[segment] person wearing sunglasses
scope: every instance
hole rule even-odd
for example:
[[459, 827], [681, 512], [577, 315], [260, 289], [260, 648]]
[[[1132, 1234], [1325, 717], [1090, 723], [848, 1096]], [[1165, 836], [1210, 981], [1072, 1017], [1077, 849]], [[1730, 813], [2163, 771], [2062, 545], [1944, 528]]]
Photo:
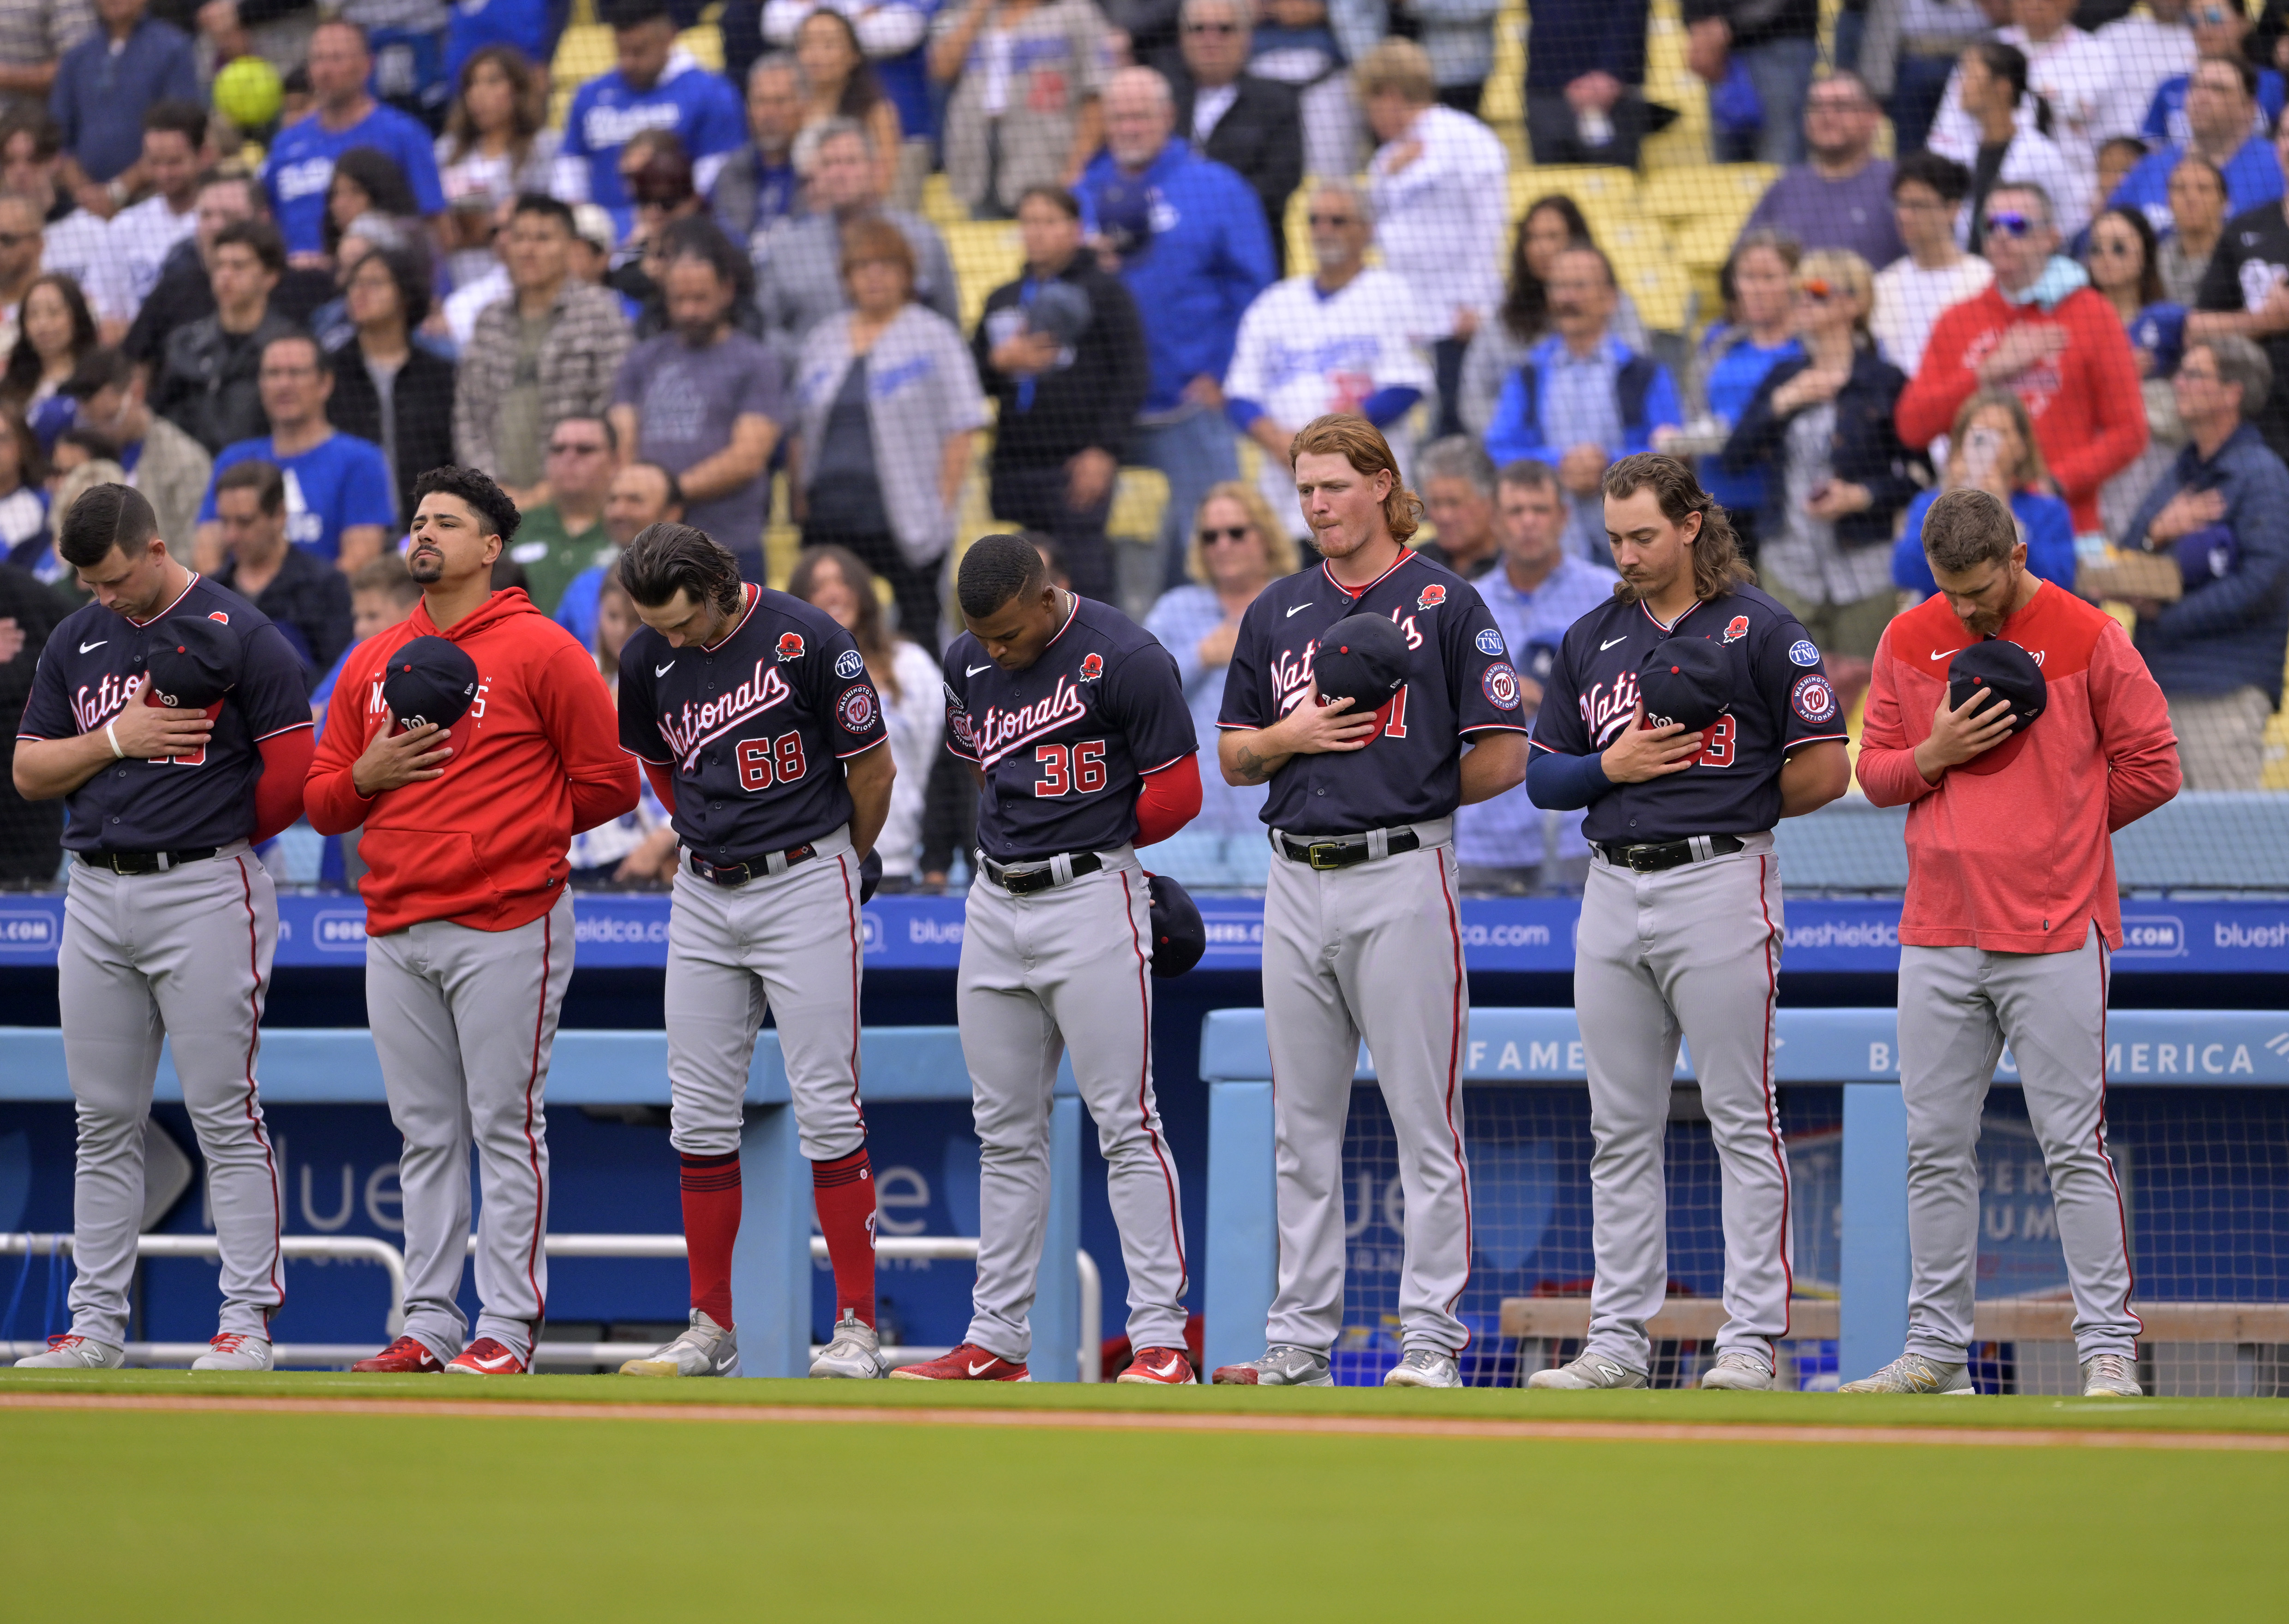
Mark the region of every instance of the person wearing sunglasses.
[[591, 567], [610, 561], [618, 549], [604, 522], [605, 497], [619, 467], [619, 441], [607, 417], [581, 415], [566, 418], [554, 426], [545, 443], [545, 476], [548, 499], [527, 509], [507, 555], [526, 570], [528, 594], [545, 614], [555, 615], [570, 582]]
[[1989, 194], [1984, 214], [1986, 254], [1996, 277], [1988, 290], [1945, 312], [1935, 324], [1918, 372], [1901, 396], [1896, 415], [1901, 440], [1919, 452], [1949, 427], [1963, 402], [1982, 388], [2006, 388], [2028, 406], [2041, 451], [2082, 535], [2100, 532], [2100, 489], [2145, 450], [2149, 435], [2136, 362], [2119, 317], [2078, 264], [2057, 254], [2060, 239], [2048, 195], [2038, 187], [2013, 182]]

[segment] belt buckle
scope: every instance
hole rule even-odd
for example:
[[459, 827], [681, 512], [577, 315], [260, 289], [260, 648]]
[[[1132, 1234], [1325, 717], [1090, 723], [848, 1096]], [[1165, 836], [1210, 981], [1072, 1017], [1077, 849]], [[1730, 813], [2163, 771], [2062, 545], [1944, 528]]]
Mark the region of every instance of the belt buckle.
[[[1341, 841], [1311, 841], [1307, 846], [1307, 854], [1310, 866], [1316, 871], [1330, 871], [1338, 870], [1349, 865], [1340, 860], [1343, 849]], [[1322, 862], [1322, 853], [1328, 854], [1329, 860]]]
[[1642, 873], [1660, 872], [1654, 864], [1654, 847], [1644, 845], [1633, 845], [1626, 849], [1626, 859], [1629, 866], [1633, 872]]

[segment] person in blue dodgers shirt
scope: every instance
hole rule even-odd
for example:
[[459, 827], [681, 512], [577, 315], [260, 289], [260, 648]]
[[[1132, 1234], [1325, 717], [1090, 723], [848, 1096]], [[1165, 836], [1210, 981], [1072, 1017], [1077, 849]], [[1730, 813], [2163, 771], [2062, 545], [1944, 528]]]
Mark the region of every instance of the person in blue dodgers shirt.
[[726, 162], [747, 139], [740, 99], [729, 83], [677, 45], [674, 22], [666, 0], [613, 0], [602, 10], [613, 32], [618, 65], [578, 88], [569, 112], [553, 190], [568, 202], [594, 202], [610, 210], [623, 237], [634, 221], [634, 209], [618, 167], [620, 149], [639, 130], [665, 129], [675, 134], [692, 163], [694, 189], [704, 198]]
[[354, 24], [335, 19], [320, 24], [312, 36], [307, 63], [315, 109], [310, 115], [281, 130], [270, 147], [262, 182], [294, 265], [323, 264], [326, 199], [336, 160], [353, 147], [372, 147], [393, 160], [403, 171], [423, 215], [434, 218], [445, 207], [430, 132], [417, 118], [376, 101], [368, 90], [372, 64], [364, 32]]

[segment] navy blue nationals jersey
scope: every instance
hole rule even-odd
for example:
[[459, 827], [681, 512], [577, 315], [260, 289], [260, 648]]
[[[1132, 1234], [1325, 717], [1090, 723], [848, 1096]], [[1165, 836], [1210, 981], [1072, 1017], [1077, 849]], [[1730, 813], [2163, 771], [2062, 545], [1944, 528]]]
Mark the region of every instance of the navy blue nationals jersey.
[[140, 624], [96, 602], [84, 605], [60, 624], [42, 651], [18, 737], [49, 741], [98, 731], [116, 717], [146, 673], [148, 651], [164, 641], [171, 618], [198, 615], [226, 625], [240, 642], [240, 676], [234, 689], [207, 712], [215, 724], [208, 744], [194, 756], [111, 761], [65, 799], [70, 819], [62, 843], [71, 850], [164, 851], [218, 847], [250, 837], [253, 829], [255, 785], [261, 773], [259, 745], [266, 739], [312, 724], [306, 670], [284, 636], [263, 614], [237, 594], [195, 575], [184, 593], [151, 621]]
[[748, 585], [740, 617], [716, 644], [675, 648], [650, 628], [639, 629], [622, 649], [618, 698], [621, 746], [644, 762], [673, 768], [676, 792], [673, 825], [683, 845], [706, 862], [726, 865], [810, 843], [849, 821], [854, 808], [839, 761], [881, 744], [887, 736], [880, 700], [851, 637], [832, 617], [786, 593]]
[[1768, 832], [1781, 816], [1780, 771], [1790, 751], [1809, 743], [1846, 737], [1838, 702], [1817, 650], [1797, 619], [1774, 599], [1752, 586], [1743, 585], [1690, 608], [1672, 626], [1665, 628], [1641, 602], [1616, 599], [1581, 617], [1568, 631], [1551, 670], [1532, 736], [1533, 745], [1556, 753], [1586, 755], [1606, 749], [1630, 724], [1639, 701], [1637, 673], [1652, 648], [1671, 636], [1701, 636], [1717, 644], [1735, 660], [1735, 703], [1704, 734], [1703, 749], [1690, 770], [1611, 789], [1591, 803], [1583, 825], [1585, 838], [1597, 842], [1667, 842], [1695, 836]]
[[1015, 673], [1002, 671], [968, 632], [953, 640], [944, 660], [950, 752], [980, 768], [985, 779], [977, 822], [977, 841], [988, 857], [1005, 864], [1073, 853], [1110, 851], [1130, 842], [1137, 831], [1134, 808], [1142, 779], [1195, 752], [1198, 742], [1175, 660], [1154, 637], [1113, 608], [1073, 594], [1067, 619], [1032, 665]]
[[1301, 835], [1346, 835], [1449, 816], [1459, 804], [1460, 739], [1488, 729], [1527, 732], [1518, 679], [1502, 633], [1474, 585], [1408, 549], [1379, 579], [1356, 593], [1336, 582], [1324, 564], [1274, 582], [1255, 600], [1244, 615], [1228, 671], [1219, 726], [1257, 730], [1273, 725], [1310, 693], [1319, 640], [1337, 622], [1355, 613], [1386, 614], [1402, 628], [1408, 650], [1408, 680], [1380, 711], [1381, 730], [1359, 752], [1296, 754], [1272, 776], [1263, 817], [1272, 828]]

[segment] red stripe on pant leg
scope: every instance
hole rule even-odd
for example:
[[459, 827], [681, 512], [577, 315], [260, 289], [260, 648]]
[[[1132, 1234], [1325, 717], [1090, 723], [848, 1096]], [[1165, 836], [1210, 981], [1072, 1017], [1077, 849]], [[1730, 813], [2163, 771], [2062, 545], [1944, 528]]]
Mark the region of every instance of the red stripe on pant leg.
[[1767, 995], [1760, 1067], [1761, 1084], [1768, 1134], [1783, 1192], [1780, 1229], [1780, 1254], [1786, 1287], [1783, 1302], [1783, 1339], [1792, 1325], [1792, 1270], [1789, 1255], [1791, 1188], [1782, 1138], [1777, 1124], [1772, 1072], [1773, 1026], [1777, 991], [1775, 938], [1767, 893], [1769, 857], [1759, 853], [1759, 905], [1765, 929], [1765, 962], [1767, 974]]
[[[1443, 854], [1437, 855], [1442, 894], [1448, 915], [1453, 954], [1454, 976], [1450, 1024], [1450, 1055], [1444, 1107], [1458, 1175], [1462, 1182], [1465, 1226], [1465, 1290], [1470, 1278], [1473, 1242], [1473, 1227], [1467, 1165], [1454, 1113], [1456, 1094], [1459, 1085], [1461, 1041], [1466, 1021], [1464, 963], [1456, 904], [1446, 874]], [[1464, 1291], [1460, 1288], [1446, 1307], [1451, 1316]], [[1472, 1339], [1466, 1325], [1464, 1349], [1468, 1348]]]
[[1131, 927], [1132, 943], [1137, 958], [1143, 1031], [1138, 1099], [1140, 1119], [1161, 1168], [1169, 1206], [1172, 1235], [1180, 1266], [1179, 1298], [1189, 1287], [1189, 1266], [1184, 1255], [1178, 1204], [1174, 1182], [1157, 1131], [1152, 1127], [1150, 1098], [1151, 1040], [1149, 990], [1146, 981], [1148, 959], [1135, 921], [1134, 901], [1128, 871], [1121, 872], [1124, 902]]
[[2128, 1282], [2120, 1310], [2143, 1332], [2142, 1319], [2129, 1307], [2134, 1290], [2134, 1273], [2127, 1238], [2126, 1219], [2117, 1172], [2106, 1147], [2107, 1046], [2107, 948], [2102, 935], [2099, 941], [2101, 1009], [2101, 1035], [2099, 1079], [2099, 1117], [2094, 1131], [2095, 1144], [2114, 1191], [2122, 1240], [2125, 1271]]
[[850, 935], [851, 959], [851, 1036], [850, 1039], [851, 1105], [857, 1115], [863, 1140], [865, 1123], [859, 1093], [860, 1053], [860, 967], [863, 948], [857, 899], [851, 888], [848, 855], [838, 855], [837, 860], [842, 877]]
[[[283, 1300], [282, 1259], [283, 1214], [279, 1176], [271, 1148], [256, 1111], [257, 1092], [254, 1067], [259, 1044], [259, 1025], [261, 1011], [258, 923], [251, 896], [251, 882], [243, 856], [236, 859], [250, 933], [250, 968], [251, 973], [249, 1038], [243, 1067], [246, 1087], [243, 1110], [259, 1145], [262, 1148], [270, 1174], [274, 1206], [274, 1254], [269, 1277], [281, 1309]], [[265, 1310], [265, 1328], [267, 1333], [269, 1316], [275, 1310]]]
[[528, 1142], [529, 1158], [535, 1181], [535, 1217], [528, 1255], [528, 1280], [536, 1305], [532, 1335], [545, 1317], [545, 1301], [537, 1282], [537, 1261], [544, 1244], [544, 1197], [534, 1126], [533, 1096], [538, 1082], [539, 1060], [538, 1050], [545, 1025], [553, 941], [553, 909], [541, 917], [544, 927], [543, 969], [537, 1004], [531, 1061], [525, 1097], [524, 1133]]

